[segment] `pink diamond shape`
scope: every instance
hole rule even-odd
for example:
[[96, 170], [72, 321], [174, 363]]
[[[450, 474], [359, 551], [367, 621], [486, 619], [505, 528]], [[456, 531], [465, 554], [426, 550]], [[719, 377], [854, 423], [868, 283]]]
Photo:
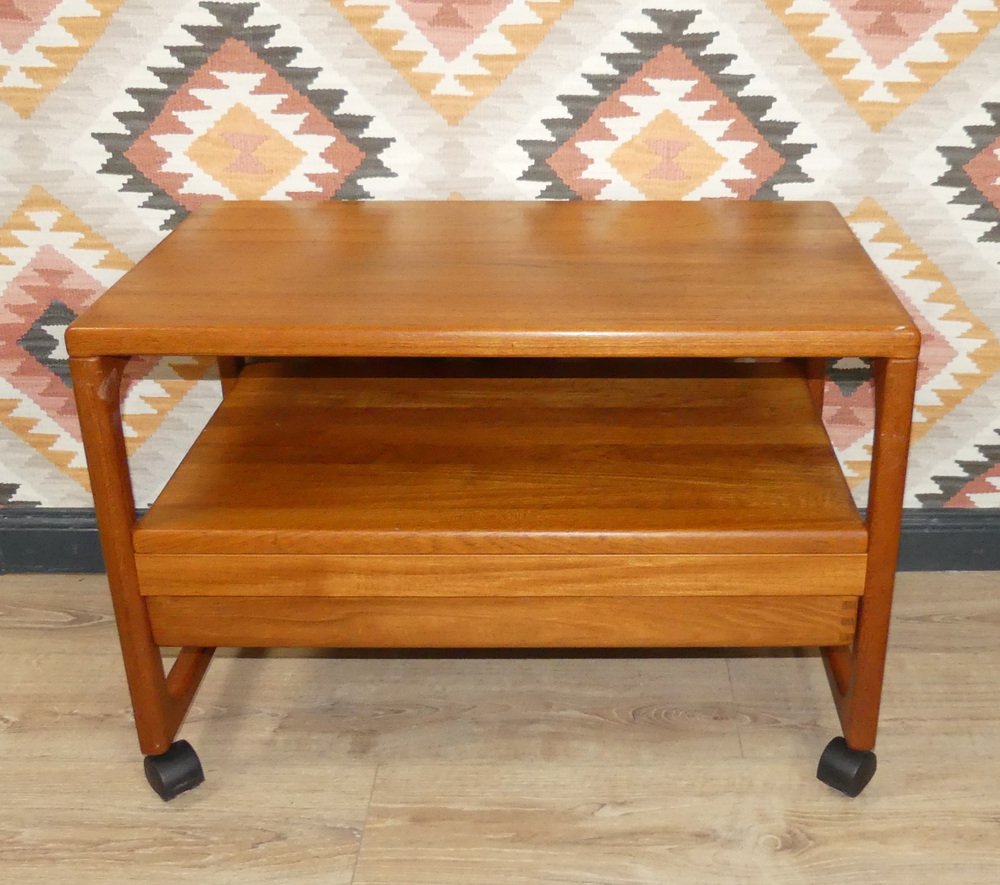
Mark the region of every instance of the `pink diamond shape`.
[[510, 5], [511, 0], [400, 0], [400, 5], [424, 35], [447, 61], [452, 61], [474, 41], [504, 9]]
[[918, 42], [930, 28], [954, 7], [956, 0], [863, 0], [831, 0], [831, 4], [835, 7], [872, 60], [880, 68], [884, 68]]
[[[76, 314], [80, 313], [104, 291], [105, 286], [70, 258], [50, 245], [39, 248], [28, 262], [0, 294], [0, 375], [43, 410], [66, 431], [79, 439], [80, 433], [71, 389], [55, 374], [22, 347], [18, 341], [56, 299]], [[151, 357], [130, 360], [126, 372], [125, 393], [150, 372], [157, 361]]]
[[0, 317], [0, 371], [16, 388], [29, 397], [66, 430], [76, 435], [78, 431], [71, 391], [63, 381], [18, 344], [18, 340], [56, 299], [78, 314], [104, 290], [103, 285], [73, 261], [49, 244], [38, 249], [27, 264], [3, 291], [4, 310]]
[[966, 164], [964, 168], [971, 181], [987, 200], [1000, 210], [1000, 136], [995, 141], [979, 152]]
[[18, 53], [42, 26], [54, 8], [59, 4], [60, 0], [0, 0], [0, 46], [10, 54]]

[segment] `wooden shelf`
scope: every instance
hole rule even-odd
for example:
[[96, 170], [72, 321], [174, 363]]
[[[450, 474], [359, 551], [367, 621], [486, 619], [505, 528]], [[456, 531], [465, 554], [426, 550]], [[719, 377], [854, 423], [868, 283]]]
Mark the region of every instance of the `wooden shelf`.
[[699, 553], [709, 535], [714, 553], [864, 553], [865, 531], [801, 379], [790, 364], [714, 363], [709, 374], [702, 365], [671, 361], [629, 364], [618, 368], [618, 377], [592, 377], [599, 366], [577, 362], [552, 364], [548, 376], [523, 377], [528, 366], [465, 361], [459, 367], [432, 363], [367, 365], [371, 372], [409, 373], [416, 377], [365, 377], [359, 363], [262, 363], [250, 367], [221, 406], [135, 532], [138, 553], [430, 554]]
[[497, 360], [266, 361], [247, 368], [137, 529], [134, 538], [141, 592], [148, 597], [528, 597], [679, 596], [857, 597], [863, 590], [867, 536], [796, 364], [719, 361]]

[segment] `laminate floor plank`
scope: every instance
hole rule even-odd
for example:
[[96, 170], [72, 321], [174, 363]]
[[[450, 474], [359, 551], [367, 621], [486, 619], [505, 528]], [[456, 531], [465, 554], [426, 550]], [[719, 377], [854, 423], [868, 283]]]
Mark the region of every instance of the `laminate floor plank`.
[[911, 649], [919, 653], [942, 651], [949, 652], [982, 650], [994, 655], [997, 650], [997, 638], [1000, 633], [1000, 571], [979, 573], [943, 572], [919, 572], [900, 575], [890, 637], [890, 648], [895, 652], [904, 649]]
[[114, 617], [105, 574], [72, 575], [9, 574], [0, 576], [0, 634], [3, 638], [2, 655], [39, 652], [68, 654], [107, 655], [120, 659], [120, 651], [114, 632]]
[[[374, 777], [374, 766], [342, 768], [290, 762], [276, 766], [261, 762], [231, 778], [212, 776], [196, 790], [164, 804], [149, 791], [135, 756], [111, 745], [102, 758], [90, 751], [78, 759], [29, 757], [25, 747], [13, 755], [21, 764], [0, 770], [0, 868], [3, 881], [23, 883], [190, 883], [221, 882], [260, 883], [284, 882], [350, 885]], [[78, 732], [79, 742], [101, 741], [102, 729], [92, 729], [90, 737]]]
[[[898, 743], [919, 735], [923, 746], [937, 746], [944, 755], [974, 760], [1000, 750], [1000, 695], [996, 675], [1000, 657], [997, 628], [1000, 623], [1000, 573], [913, 573], [900, 575], [889, 645], [879, 731], [878, 755], [883, 767], [892, 764]], [[748, 757], [811, 756], [838, 727], [835, 710], [829, 702], [826, 676], [817, 652], [792, 652], [782, 656], [747, 651], [728, 659], [743, 753]]]
[[956, 759], [925, 767], [911, 758], [880, 774], [863, 800], [854, 802], [831, 792], [819, 791], [809, 769], [786, 760], [701, 759], [665, 760], [659, 767], [471, 766], [388, 766], [380, 768], [354, 885], [467, 885], [642, 885], [723, 883], [793, 885], [836, 883], [935, 882], [993, 885], [1000, 870], [1000, 840], [996, 839], [1000, 797], [985, 794], [972, 804], [968, 794], [983, 789], [980, 777], [1000, 774], [997, 764], [977, 772]]
[[[240, 744], [230, 750], [249, 762], [260, 756], [283, 758], [291, 749], [345, 763], [367, 759], [379, 764], [408, 762], [475, 763], [487, 758], [497, 762], [567, 760], [581, 764], [639, 761], [655, 764], [667, 743], [682, 752], [704, 752], [738, 758], [741, 752], [736, 723], [727, 713], [733, 706], [724, 660], [667, 659], [659, 660], [603, 659], [597, 669], [593, 659], [470, 659], [446, 658], [301, 660], [276, 658], [248, 660], [223, 659], [213, 664], [184, 733], [197, 745], [224, 719], [239, 729]], [[248, 715], [258, 719], [254, 731], [239, 725]]]
[[[1000, 696], [994, 671], [1000, 660], [998, 652], [931, 652], [924, 654], [910, 649], [891, 649], [887, 666], [879, 728], [878, 757], [888, 766], [895, 738], [920, 734], [925, 741], [939, 744], [949, 756], [985, 747], [1000, 747]], [[838, 729], [838, 719], [827, 695], [829, 691], [820, 657], [781, 660], [731, 658], [729, 662], [735, 694], [733, 717], [738, 726], [743, 754], [748, 758], [773, 758], [783, 756], [812, 757]]]
[[1000, 880], [1000, 693], [994, 677], [1000, 666], [998, 573], [900, 575], [883, 706], [878, 775], [860, 798], [848, 801], [814, 781], [815, 758], [838, 727], [821, 662], [813, 651], [689, 651], [670, 655], [367, 653], [219, 650], [182, 732], [198, 750], [207, 772], [206, 784], [166, 805], [144, 785], [104, 576], [0, 576], [0, 881], [99, 883], [338, 883], [412, 885], [723, 883], [817, 883], [993, 885]]

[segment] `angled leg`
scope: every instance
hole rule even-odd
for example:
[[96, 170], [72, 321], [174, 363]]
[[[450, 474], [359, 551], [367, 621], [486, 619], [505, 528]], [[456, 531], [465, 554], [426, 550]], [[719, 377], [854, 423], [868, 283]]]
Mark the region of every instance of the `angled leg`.
[[852, 751], [869, 751], [875, 746], [901, 523], [903, 497], [917, 369], [917, 359], [878, 359], [873, 362], [876, 402], [876, 421], [867, 514], [868, 534], [868, 563], [864, 594], [861, 598], [854, 644], [848, 649], [824, 649], [824, 655], [847, 746]]
[[105, 562], [141, 750], [149, 756], [167, 752], [215, 649], [183, 648], [168, 678], [164, 671], [159, 649], [154, 642], [144, 599], [140, 596], [132, 539], [135, 509], [121, 420], [121, 381], [128, 358], [122, 357], [71, 358], [70, 365]]

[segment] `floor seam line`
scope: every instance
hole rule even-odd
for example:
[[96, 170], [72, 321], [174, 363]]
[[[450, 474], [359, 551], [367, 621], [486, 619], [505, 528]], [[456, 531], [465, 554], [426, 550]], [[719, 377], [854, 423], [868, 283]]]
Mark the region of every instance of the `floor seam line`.
[[362, 826], [350, 880], [350, 885], [354, 885], [354, 883], [363, 848], [365, 837], [367, 833], [370, 815], [374, 794], [381, 765], [376, 763]]
[[730, 686], [732, 709], [734, 715], [734, 722], [739, 748], [740, 756], [741, 760], [746, 758], [742, 737], [742, 730], [738, 713], [738, 707], [733, 679], [732, 668], [732, 658], [727, 658], [725, 662], [728, 681]]

